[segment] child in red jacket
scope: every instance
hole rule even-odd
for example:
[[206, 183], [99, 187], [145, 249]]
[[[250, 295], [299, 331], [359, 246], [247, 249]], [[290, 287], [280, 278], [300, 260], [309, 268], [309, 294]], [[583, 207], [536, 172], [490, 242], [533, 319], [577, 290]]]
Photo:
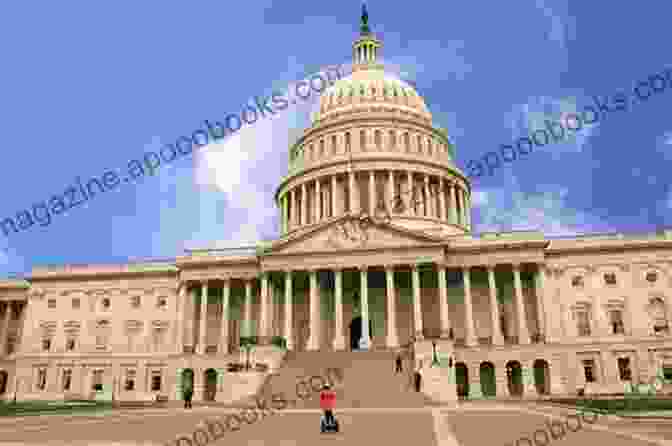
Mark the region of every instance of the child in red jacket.
[[336, 393], [330, 389], [330, 384], [325, 384], [321, 393], [320, 394], [320, 406], [324, 411], [325, 416], [325, 420], [329, 425], [333, 425], [335, 420], [334, 419], [332, 411], [335, 406], [336, 397]]

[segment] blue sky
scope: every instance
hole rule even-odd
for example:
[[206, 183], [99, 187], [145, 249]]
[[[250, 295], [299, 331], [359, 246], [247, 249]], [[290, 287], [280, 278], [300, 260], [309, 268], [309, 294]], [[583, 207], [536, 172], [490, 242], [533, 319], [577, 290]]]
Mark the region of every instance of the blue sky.
[[[0, 76], [0, 124], [3, 136], [0, 217], [10, 216], [69, 187], [77, 176], [90, 179], [196, 130], [205, 119], [220, 120], [256, 95], [268, 94], [329, 65], [351, 62], [351, 44], [358, 31], [361, 2], [229, 2], [204, 0], [197, 2], [117, 2], [106, 4], [77, 1], [52, 3], [6, 2], [0, 7], [0, 57], [4, 63]], [[527, 133], [532, 124], [591, 104], [591, 96], [630, 91], [636, 82], [669, 67], [667, 37], [672, 6], [660, 2], [645, 8], [632, 3], [547, 0], [396, 3], [368, 0], [370, 24], [383, 43], [383, 60], [392, 72], [415, 82], [433, 114], [435, 125], [447, 128], [457, 147], [458, 165], [466, 172], [466, 163]], [[0, 275], [25, 272], [37, 264], [106, 263], [179, 256], [186, 247], [234, 246], [274, 237], [278, 232], [278, 217], [273, 200], [274, 189], [287, 170], [287, 148], [309, 122], [316, 100], [292, 106], [271, 119], [261, 120], [223, 142], [161, 169], [156, 175], [99, 196], [53, 220], [51, 225], [0, 237]], [[615, 113], [562, 144], [551, 145], [473, 182], [475, 231], [538, 229], [549, 235], [620, 231], [631, 232], [652, 231], [669, 224], [672, 202], [669, 174], [672, 163], [672, 125], [669, 121], [672, 87], [626, 112]]]

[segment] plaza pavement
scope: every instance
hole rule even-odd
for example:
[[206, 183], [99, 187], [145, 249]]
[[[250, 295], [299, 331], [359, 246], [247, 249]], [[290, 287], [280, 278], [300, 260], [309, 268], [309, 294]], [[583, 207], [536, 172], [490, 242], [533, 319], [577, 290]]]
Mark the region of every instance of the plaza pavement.
[[[540, 406], [533, 403], [505, 404], [492, 402], [475, 404], [465, 403], [456, 408], [438, 407], [385, 409], [381, 408], [337, 408], [336, 413], [342, 432], [337, 434], [320, 434], [319, 429], [320, 410], [308, 409], [279, 411], [250, 425], [243, 425], [238, 432], [228, 432], [219, 441], [210, 441], [209, 445], [291, 446], [358, 445], [465, 446], [504, 446], [523, 436], [530, 437], [536, 429], [543, 429], [549, 416], [563, 420], [562, 416], [573, 412], [554, 407]], [[130, 410], [96, 416], [51, 416], [7, 419], [0, 419], [0, 446], [28, 445], [71, 446], [92, 446], [169, 445], [180, 434], [190, 435], [206, 417], [214, 417], [239, 411], [220, 408], [197, 408], [190, 410], [178, 409]], [[672, 445], [672, 420], [641, 422], [602, 416], [595, 425], [583, 425], [583, 430], [568, 433], [564, 438], [550, 441], [554, 445], [580, 445], [593, 446], [600, 444], [619, 446]]]

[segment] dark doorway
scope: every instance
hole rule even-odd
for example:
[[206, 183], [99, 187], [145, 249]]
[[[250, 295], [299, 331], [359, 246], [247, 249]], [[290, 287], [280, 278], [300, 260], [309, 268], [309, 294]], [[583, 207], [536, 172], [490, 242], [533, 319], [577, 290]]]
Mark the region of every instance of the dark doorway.
[[466, 365], [462, 362], [458, 362], [455, 366], [456, 382], [456, 388], [458, 397], [463, 399], [468, 397], [469, 393], [469, 382], [468, 369]]
[[[359, 350], [359, 342], [362, 335], [362, 320], [360, 316], [359, 317], [354, 318], [350, 324], [349, 331], [350, 329], [350, 344], [351, 350]], [[372, 322], [373, 321], [369, 320], [369, 337], [372, 338], [373, 329]]]
[[536, 359], [533, 365], [534, 371], [534, 380], [536, 389], [538, 394], [542, 395], [546, 395], [550, 394], [550, 382], [549, 365], [547, 361], [543, 359]]
[[523, 383], [522, 368], [520, 362], [516, 361], [509, 361], [506, 365], [506, 371], [508, 388], [510, 396], [515, 396], [522, 397], [523, 393]]
[[217, 372], [211, 368], [206, 370], [204, 378], [205, 378], [205, 384], [204, 401], [214, 401], [217, 389]]
[[483, 362], [480, 366], [480, 381], [482, 392], [485, 397], [492, 397], [496, 396], [496, 385], [495, 368], [493, 364], [489, 362]]
[[6, 371], [2, 370], [1, 372], [0, 370], [0, 394], [4, 394], [6, 392], [8, 381], [8, 374]]
[[[187, 389], [191, 390], [193, 392], [194, 377], [194, 373], [192, 369], [183, 369], [182, 374], [181, 384], [183, 395]], [[185, 397], [182, 395], [182, 399]]]

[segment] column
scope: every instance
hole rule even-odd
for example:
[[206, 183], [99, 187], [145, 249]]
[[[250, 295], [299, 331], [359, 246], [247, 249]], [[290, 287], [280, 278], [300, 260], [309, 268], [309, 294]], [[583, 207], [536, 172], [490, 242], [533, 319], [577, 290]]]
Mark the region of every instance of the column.
[[337, 193], [336, 195], [337, 189], [337, 175], [332, 175], [331, 178], [330, 202], [331, 210], [331, 214], [332, 218], [337, 216], [336, 207]]
[[359, 344], [359, 348], [362, 350], [369, 350], [371, 343], [369, 329], [369, 319], [368, 296], [368, 285], [367, 266], [359, 266], [360, 273], [361, 297], [361, 312], [362, 334]]
[[465, 223], [466, 225], [470, 230], [471, 226], [471, 200], [466, 190], [465, 191], [465, 206], [464, 204], [465, 212]]
[[439, 201], [439, 207], [438, 216], [439, 220], [444, 221], [446, 220], [445, 212], [445, 208], [446, 206], [444, 192], [444, 182], [443, 177], [439, 177], [439, 185], [438, 189]]
[[205, 354], [207, 338], [207, 307], [208, 285], [206, 280], [201, 283], [201, 317], [199, 333], [199, 353]]
[[298, 217], [298, 195], [294, 188], [290, 191], [291, 199], [291, 215], [290, 228], [292, 229], [297, 226], [299, 222]]
[[455, 225], [459, 224], [457, 210], [457, 200], [455, 187], [456, 187], [454, 183], [450, 183], [448, 186], [449, 189], [450, 199], [449, 209], [450, 213], [450, 223], [455, 224]]
[[311, 223], [316, 223], [321, 221], [322, 217], [322, 201], [320, 180], [316, 178], [315, 183], [315, 194], [314, 217], [314, 221]]
[[469, 226], [469, 216], [468, 203], [466, 191], [464, 189], [460, 189], [460, 193], [461, 193], [460, 199], [462, 204], [462, 221], [464, 226], [467, 227]]
[[345, 339], [343, 325], [343, 316], [342, 285], [342, 270], [337, 268], [334, 272], [335, 276], [335, 291], [334, 295], [335, 299], [335, 333], [333, 341], [333, 350], [345, 350]]
[[351, 169], [348, 173], [349, 187], [349, 193], [350, 213], [355, 215], [358, 211], [358, 204], [356, 198], [356, 188], [355, 173]]
[[373, 216], [375, 213], [377, 203], [376, 200], [375, 176], [375, 171], [369, 171], [369, 215]]
[[429, 186], [429, 177], [426, 173], [423, 176], [424, 187], [423, 185], [423, 201], [422, 199], [423, 207], [422, 212], [424, 217], [431, 217], [430, 193]]
[[266, 345], [269, 341], [269, 319], [268, 304], [269, 272], [261, 272], [260, 300], [259, 337], [259, 345]]
[[317, 277], [318, 270], [309, 270], [309, 277], [310, 288], [309, 292], [310, 300], [309, 306], [310, 328], [309, 338], [307, 342], [306, 350], [319, 350], [319, 336], [318, 332], [319, 328], [320, 316], [319, 299]]
[[405, 194], [402, 194], [405, 202], [406, 208], [406, 215], [410, 216], [415, 214], [412, 206], [413, 184], [413, 176], [411, 171], [407, 171], [407, 190]]
[[489, 295], [491, 315], [492, 335], [492, 339], [493, 345], [503, 345], [504, 341], [501, 329], [500, 320], [499, 308], [497, 300], [497, 290], [496, 286], [494, 266], [488, 264], [487, 268], [489, 287]]
[[393, 208], [395, 204], [394, 193], [394, 173], [391, 169], [388, 173], [387, 195], [386, 206], [389, 214], [392, 215], [393, 211]]
[[248, 337], [253, 335], [252, 330], [251, 311], [252, 313], [252, 280], [245, 280], [245, 293], [244, 316], [244, 331], [243, 336]]
[[396, 325], [396, 291], [394, 285], [394, 266], [390, 265], [385, 265], [386, 279], [387, 312], [387, 337], [386, 344], [388, 348], [395, 348], [399, 346], [399, 343]]
[[176, 335], [177, 353], [181, 355], [184, 351], [183, 347], [184, 345], [184, 324], [186, 316], [186, 307], [187, 283], [183, 282], [179, 284], [177, 303], [176, 316]]
[[11, 310], [10, 301], [6, 301], [5, 305], [5, 309], [2, 326], [0, 333], [0, 356], [6, 355], [7, 350], [7, 344], [8, 338], [7, 340], [8, 329], [10, 320]]
[[229, 352], [228, 345], [229, 347], [229, 311], [230, 289], [230, 279], [224, 279], [223, 295], [222, 302], [222, 321], [220, 335], [220, 353], [228, 354]]
[[414, 311], [414, 334], [416, 341], [422, 340], [424, 338], [423, 333], [423, 326], [422, 313], [421, 300], [420, 277], [418, 265], [411, 265], [413, 301]]
[[520, 265], [514, 263], [513, 267], [516, 308], [518, 323], [518, 340], [520, 344], [530, 344], [529, 334], [527, 324], [524, 308], [524, 304], [522, 292], [522, 288], [520, 274]]
[[293, 292], [292, 283], [292, 274], [291, 270], [287, 270], [285, 273], [285, 336], [288, 350], [294, 350], [293, 333], [293, 317], [292, 290]]
[[543, 265], [537, 263], [536, 286], [536, 292], [537, 316], [540, 334], [546, 337], [548, 343], [549, 335], [547, 328], [549, 325], [546, 320], [547, 317], [544, 302], [545, 297], [544, 288], [544, 276]]
[[448, 339], [450, 330], [449, 310], [448, 303], [446, 281], [446, 267], [442, 264], [437, 264], [438, 273], [439, 297], [441, 329], [441, 338]]
[[465, 299], [465, 344], [468, 346], [475, 346], [477, 343], [475, 332], [473, 316], [473, 310], [470, 281], [470, 271], [469, 267], [463, 267], [462, 271], [463, 275], [463, 283]]
[[307, 187], [305, 181], [301, 186], [301, 208], [300, 223], [303, 227], [307, 224], [308, 220], [307, 221], [308, 208], [307, 203], [308, 205], [307, 194]]

